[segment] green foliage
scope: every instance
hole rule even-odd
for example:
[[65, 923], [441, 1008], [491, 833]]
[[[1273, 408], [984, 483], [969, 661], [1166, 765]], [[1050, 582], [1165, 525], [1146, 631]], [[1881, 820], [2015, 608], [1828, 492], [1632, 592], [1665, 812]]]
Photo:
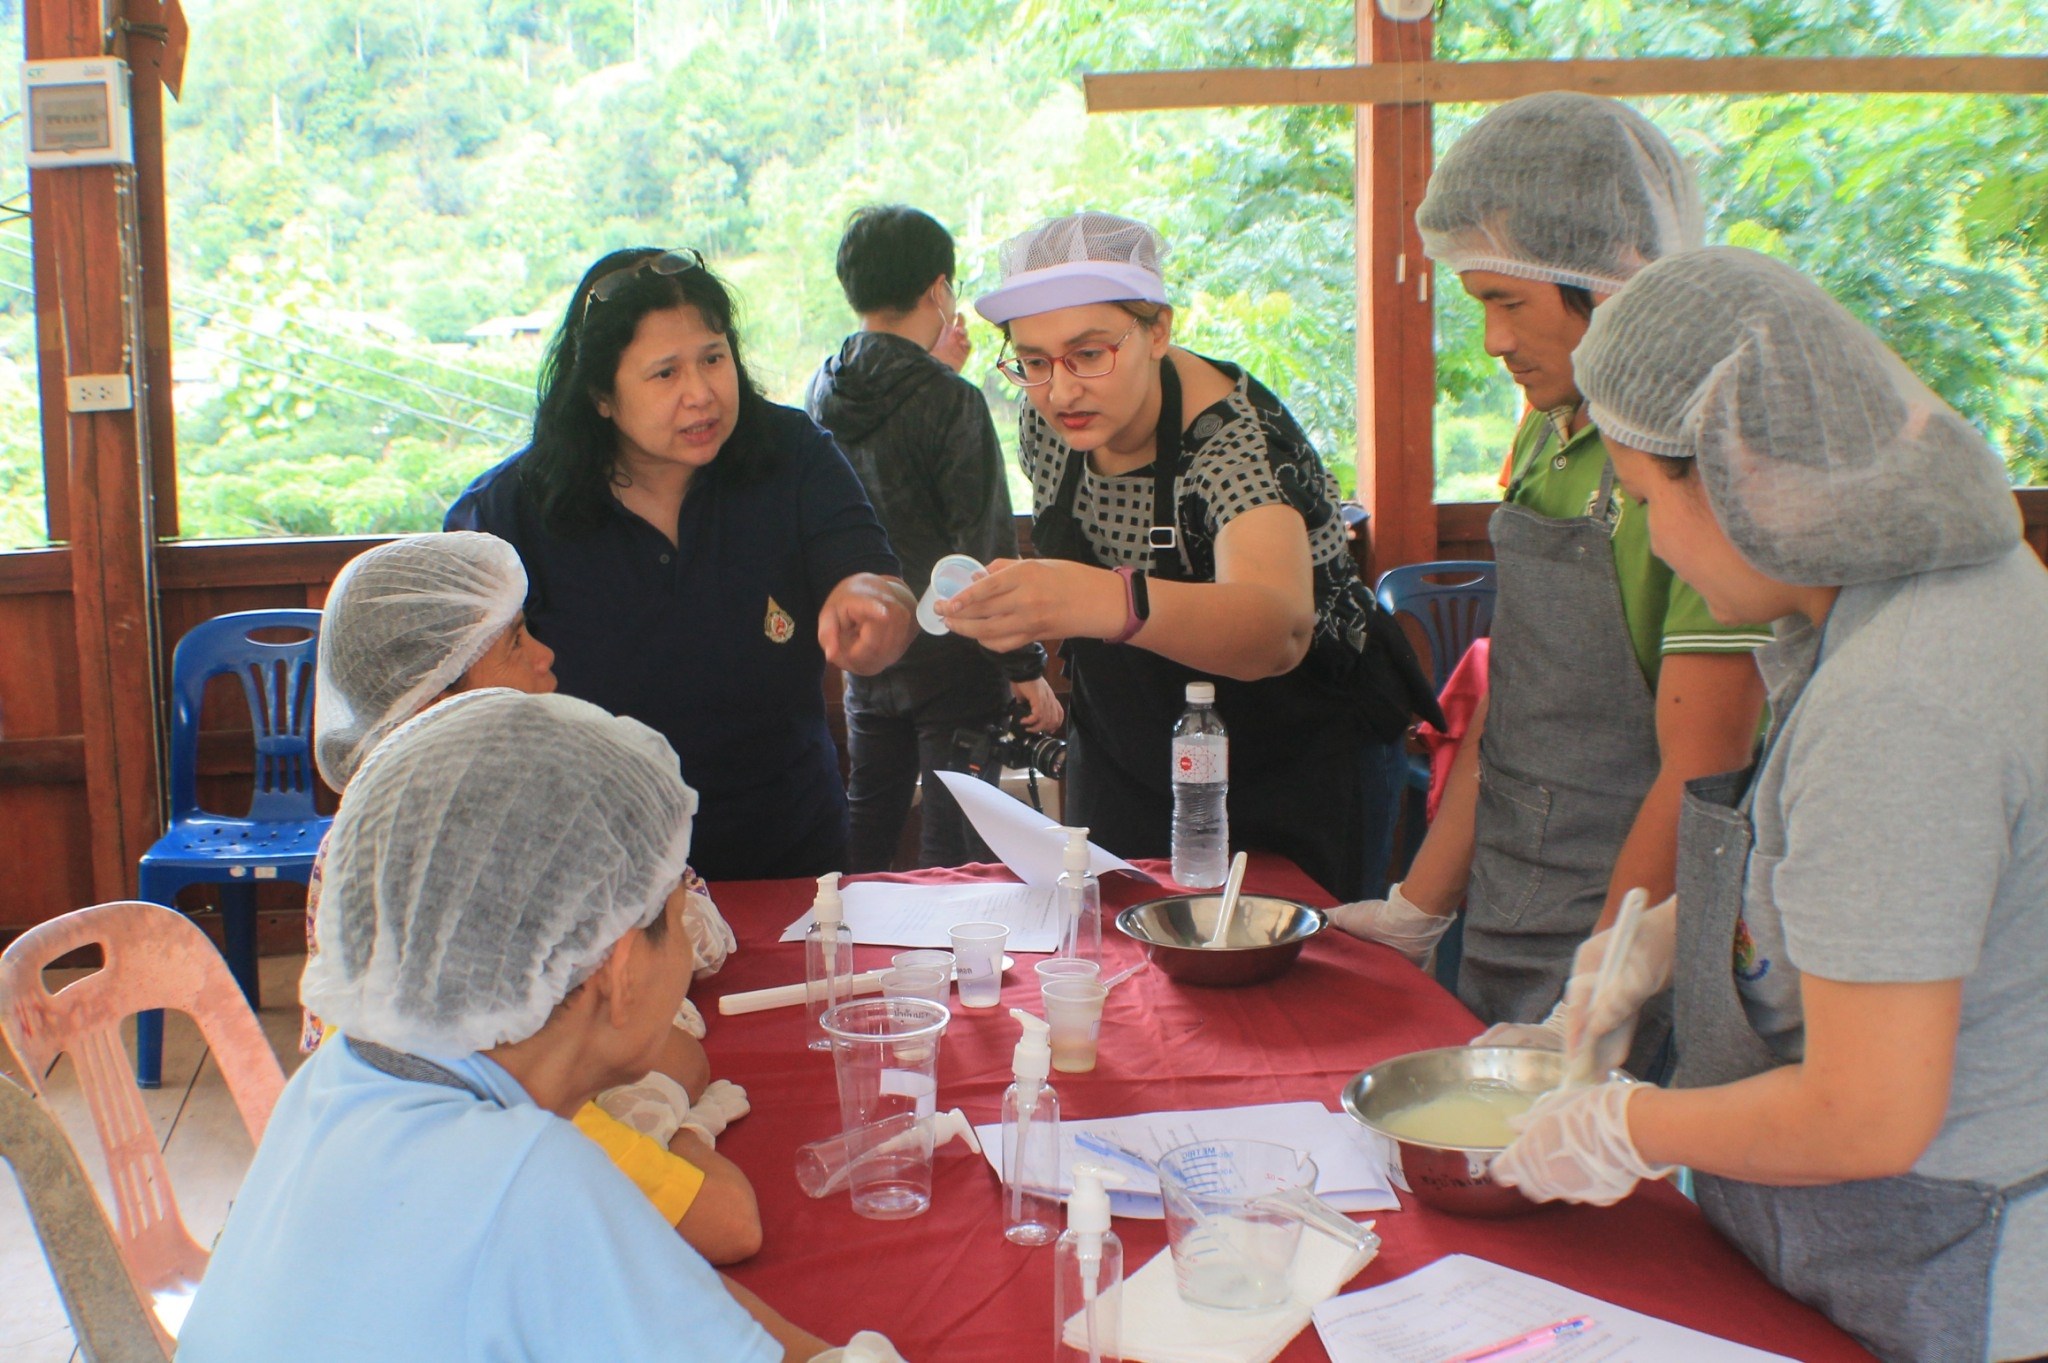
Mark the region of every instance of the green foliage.
[[[468, 478], [518, 446], [528, 425], [541, 336], [472, 334], [482, 323], [538, 316], [549, 331], [588, 261], [625, 244], [697, 244], [740, 289], [750, 361], [775, 398], [790, 402], [851, 324], [831, 264], [845, 214], [865, 202], [914, 202], [957, 234], [965, 298], [994, 283], [996, 244], [1039, 218], [1088, 205], [1151, 220], [1167, 237], [1179, 340], [1248, 366], [1284, 397], [1347, 485], [1357, 441], [1353, 112], [1331, 107], [1087, 116], [1076, 81], [1081, 71], [1348, 64], [1354, 51], [1350, 0], [504, 0], [185, 0], [194, 33], [184, 98], [167, 113], [182, 523], [189, 536], [424, 529]], [[1645, 101], [1700, 169], [1711, 208], [1710, 236], [1781, 254], [1822, 279], [1988, 434], [2024, 481], [2048, 478], [2048, 100], [1796, 99]], [[1457, 0], [1437, 28], [1440, 58], [2043, 51], [2048, 10], [1974, 0]], [[1481, 345], [1478, 310], [1448, 278], [1437, 281], [1439, 495], [1489, 498], [1519, 409], [1518, 394]], [[42, 541], [33, 326], [21, 229], [0, 241], [1, 545]], [[1435, 111], [1439, 149], [1483, 111], [1447, 105]], [[1001, 336], [977, 323], [970, 377], [985, 378]], [[1007, 441], [1015, 393], [986, 380]], [[0, 163], [20, 165], [17, 132], [0, 124]]]

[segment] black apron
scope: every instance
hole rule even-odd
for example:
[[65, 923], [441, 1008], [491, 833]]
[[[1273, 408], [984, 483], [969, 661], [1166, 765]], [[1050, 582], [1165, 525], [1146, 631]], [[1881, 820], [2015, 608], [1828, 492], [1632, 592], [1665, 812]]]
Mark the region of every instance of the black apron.
[[[2048, 1186], [2048, 1171], [2008, 1187], [1914, 1174], [1809, 1187], [1772, 1187], [1694, 1172], [1697, 1199], [1708, 1220], [1782, 1289], [1822, 1311], [1888, 1363], [1983, 1363], [1989, 1347], [1992, 1274], [2007, 1206]], [[1754, 832], [1747, 804], [1752, 770], [1688, 782], [1680, 824], [1675, 1005], [1678, 1059], [1674, 1087], [1726, 1085], [1780, 1066], [1780, 1062], [1750, 1022], [1734, 975], [1734, 950]]]
[[[1073, 693], [1068, 777], [1062, 799], [1065, 823], [1090, 828], [1093, 841], [1126, 858], [1168, 856], [1172, 807], [1170, 733], [1184, 708], [1188, 682], [1211, 681], [1231, 745], [1231, 780], [1227, 802], [1233, 848], [1285, 855], [1334, 895], [1355, 898], [1364, 880], [1365, 745], [1372, 743], [1359, 702], [1305, 663], [1282, 676], [1247, 683], [1205, 674], [1133, 645], [1110, 645], [1095, 639], [1068, 639], [1061, 649]], [[1162, 398], [1153, 465], [1152, 578], [1177, 582], [1191, 577], [1179, 529], [1179, 481], [1191, 462], [1182, 438], [1180, 382], [1170, 359], [1160, 361]], [[1033, 517], [1033, 543], [1039, 555], [1103, 567], [1074, 512], [1087, 455], [1069, 448], [1057, 495]]]

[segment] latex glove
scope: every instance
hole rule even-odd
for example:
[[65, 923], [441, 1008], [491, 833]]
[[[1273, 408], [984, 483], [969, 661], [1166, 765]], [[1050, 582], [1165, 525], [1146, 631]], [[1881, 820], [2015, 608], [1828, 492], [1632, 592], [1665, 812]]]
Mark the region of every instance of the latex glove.
[[857, 1334], [842, 1348], [831, 1349], [813, 1356], [812, 1363], [905, 1363], [901, 1355], [886, 1337], [876, 1332], [862, 1331]]
[[693, 1105], [683, 1085], [663, 1073], [651, 1072], [636, 1083], [600, 1093], [595, 1101], [600, 1108], [619, 1121], [665, 1146], [679, 1128], [689, 1120]]
[[708, 1085], [697, 1102], [689, 1107], [687, 1115], [678, 1124], [678, 1130], [692, 1130], [708, 1144], [715, 1147], [716, 1137], [724, 1131], [730, 1123], [746, 1115], [751, 1109], [745, 1090], [728, 1080], [718, 1079]]
[[737, 946], [736, 937], [710, 897], [705, 882], [691, 869], [686, 868], [683, 880], [686, 896], [682, 920], [690, 940], [695, 959], [694, 978], [703, 978], [717, 972]]
[[1453, 921], [1453, 915], [1436, 916], [1426, 913], [1406, 898], [1400, 883], [1390, 886], [1386, 899], [1364, 901], [1340, 905], [1329, 912], [1332, 923], [1353, 936], [1391, 946], [1418, 966], [1423, 963]]
[[1535, 1201], [1561, 1200], [1605, 1206], [1622, 1199], [1643, 1179], [1659, 1179], [1671, 1174], [1673, 1166], [1651, 1166], [1638, 1155], [1627, 1126], [1627, 1104], [1642, 1086], [1631, 1082], [1609, 1081], [1588, 1087], [1554, 1090], [1540, 1098], [1527, 1113], [1512, 1120], [1520, 1134], [1492, 1163], [1491, 1175], [1498, 1184], [1518, 1188]]
[[1611, 928], [1594, 935], [1578, 948], [1564, 996], [1564, 1046], [1568, 1061], [1566, 1074], [1603, 1075], [1620, 1066], [1627, 1058], [1641, 1007], [1672, 984], [1676, 947], [1676, 896], [1643, 913], [1629, 957], [1618, 964], [1606, 996], [1594, 1006], [1593, 993], [1615, 931]]
[[1512, 1046], [1563, 1052], [1566, 1046], [1568, 1005], [1561, 1000], [1539, 1024], [1503, 1023], [1492, 1026], [1468, 1043], [1472, 1046]]
[[673, 1021], [674, 1028], [701, 1042], [707, 1034], [707, 1027], [701, 1012], [689, 999], [685, 998], [680, 1005]]

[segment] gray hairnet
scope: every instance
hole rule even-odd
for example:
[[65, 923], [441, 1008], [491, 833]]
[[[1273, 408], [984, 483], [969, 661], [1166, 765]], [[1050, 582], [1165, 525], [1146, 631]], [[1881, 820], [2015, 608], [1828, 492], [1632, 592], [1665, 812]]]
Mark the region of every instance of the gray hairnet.
[[1614, 100], [1570, 92], [1548, 92], [1507, 102], [1480, 119], [1438, 161], [1416, 216], [1425, 254], [1452, 271], [1484, 270], [1612, 294], [1649, 261], [1702, 245], [1704, 228], [1699, 191], [1692, 170], [1660, 130], [1642, 115]]
[[390, 734], [364, 761], [343, 801], [330, 836], [317, 944], [301, 985], [306, 1006], [348, 1035], [423, 1055], [458, 1056], [531, 1036], [628, 931], [650, 923], [683, 876], [696, 800], [666, 739], [635, 720], [615, 717], [582, 700], [493, 688], [460, 695], [435, 706]]
[[346, 564], [332, 586], [321, 617], [315, 696], [315, 761], [325, 781], [342, 790], [371, 747], [457, 682], [519, 617], [527, 592], [527, 578], [515, 549], [488, 533], [453, 532], [411, 536], [371, 549]]
[[1976, 429], [1925, 386], [1876, 336], [1815, 284], [1776, 259], [1738, 248], [1716, 247], [1657, 262], [1598, 310], [1572, 359], [1577, 382], [1605, 439], [1652, 454], [1695, 460], [1717, 520], [1743, 555], [1772, 578], [1797, 585], [1845, 585], [1988, 561], [2008, 550], [2021, 535], [2018, 514], [2004, 466]]

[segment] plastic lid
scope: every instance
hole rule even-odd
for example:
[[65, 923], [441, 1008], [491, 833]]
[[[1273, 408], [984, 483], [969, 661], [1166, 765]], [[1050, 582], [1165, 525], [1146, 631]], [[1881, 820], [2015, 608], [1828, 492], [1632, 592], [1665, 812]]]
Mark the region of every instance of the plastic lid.
[[1048, 1077], [1050, 1070], [1049, 1022], [1021, 1009], [1012, 1009], [1010, 1014], [1022, 1024], [1022, 1032], [1013, 1053], [1013, 1077], [1020, 1083], [1040, 1083]]
[[933, 1115], [932, 1119], [932, 1142], [935, 1149], [956, 1138], [963, 1140], [974, 1153], [982, 1153], [982, 1146], [973, 1126], [962, 1109], [957, 1108]]
[[813, 903], [814, 922], [817, 926], [824, 927], [836, 926], [843, 921], [843, 910], [839, 887], [840, 872], [829, 872], [817, 878], [818, 890]]
[[1091, 851], [1088, 841], [1089, 829], [1085, 827], [1071, 827], [1060, 830], [1065, 834], [1066, 842], [1063, 855], [1063, 870], [1085, 872], [1090, 868]]
[[1185, 694], [1187, 702], [1191, 704], [1213, 704], [1215, 699], [1215, 688], [1212, 682], [1192, 682], [1187, 684]]
[[1085, 1235], [1097, 1235], [1110, 1229], [1111, 1216], [1106, 1184], [1121, 1185], [1126, 1181], [1120, 1173], [1096, 1165], [1080, 1164], [1073, 1169], [1074, 1189], [1067, 1203], [1067, 1226], [1069, 1230]]

